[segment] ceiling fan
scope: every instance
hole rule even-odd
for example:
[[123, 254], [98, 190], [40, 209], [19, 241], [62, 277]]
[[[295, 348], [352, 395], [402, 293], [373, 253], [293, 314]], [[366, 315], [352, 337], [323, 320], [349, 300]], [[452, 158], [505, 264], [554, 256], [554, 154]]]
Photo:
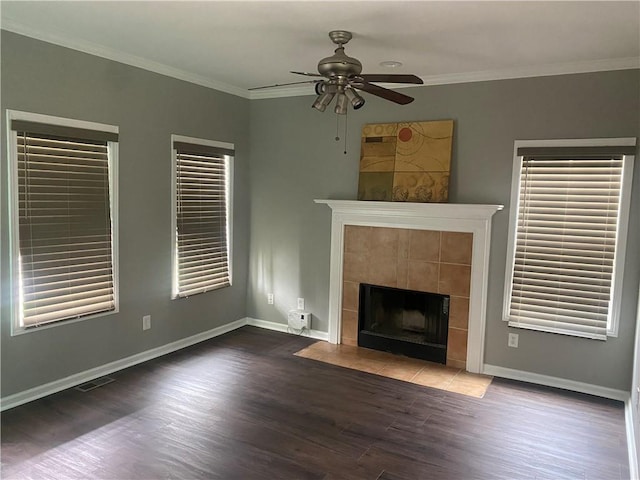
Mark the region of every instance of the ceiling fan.
[[292, 71], [293, 74], [323, 78], [321, 79], [272, 85], [265, 87], [252, 88], [252, 90], [304, 83], [315, 83], [315, 91], [318, 96], [312, 107], [322, 112], [336, 97], [335, 113], [343, 115], [347, 113], [348, 104], [351, 103], [352, 107], [357, 110], [363, 106], [365, 101], [357, 91], [357, 89], [401, 105], [409, 104], [415, 99], [409, 96], [374, 84], [378, 82], [389, 83], [423, 84], [422, 78], [409, 74], [362, 74], [362, 65], [360, 61], [345, 54], [344, 47], [352, 38], [352, 33], [344, 30], [336, 30], [328, 33], [331, 40], [338, 46], [333, 55], [320, 60], [318, 64], [318, 74], [313, 73]]

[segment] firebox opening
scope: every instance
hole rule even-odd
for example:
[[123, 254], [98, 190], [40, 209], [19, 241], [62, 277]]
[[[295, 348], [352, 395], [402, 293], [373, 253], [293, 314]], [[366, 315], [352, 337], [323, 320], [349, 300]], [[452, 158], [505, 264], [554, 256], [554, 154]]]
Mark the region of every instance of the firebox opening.
[[363, 347], [392, 352], [439, 363], [446, 364], [449, 306], [449, 296], [445, 295], [364, 284], [360, 284], [359, 300], [358, 345]]

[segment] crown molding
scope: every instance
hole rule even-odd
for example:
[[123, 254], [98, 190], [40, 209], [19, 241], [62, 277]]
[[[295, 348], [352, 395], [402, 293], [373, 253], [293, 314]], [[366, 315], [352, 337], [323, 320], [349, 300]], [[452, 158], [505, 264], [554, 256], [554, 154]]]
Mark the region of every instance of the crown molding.
[[249, 98], [249, 93], [246, 89], [237, 87], [221, 82], [213, 80], [204, 76], [176, 68], [167, 65], [93, 43], [88, 41], [73, 39], [63, 35], [46, 33], [34, 29], [8, 19], [2, 19], [1, 29], [39, 40], [115, 61], [198, 85], [245, 98]]
[[[11, 32], [129, 65], [216, 90], [252, 100], [311, 95], [315, 93], [310, 85], [279, 87], [256, 91], [251, 91], [211, 79], [197, 74], [86, 41], [74, 39], [58, 34], [44, 33], [9, 19], [3, 19], [1, 28]], [[453, 84], [535, 77], [633, 69], [640, 69], [640, 57], [625, 57], [621, 58], [531, 66], [492, 70], [425, 76], [421, 76], [425, 86]], [[399, 89], [419, 86], [413, 85], [379, 84], [387, 88]]]
[[[412, 85], [378, 84], [387, 88], [399, 89], [406, 88], [417, 88], [428, 86], [512, 79], [574, 74], [621, 70], [636, 69], [640, 68], [640, 57], [626, 57], [619, 58], [577, 62], [518, 67], [503, 69], [427, 76], [421, 76], [425, 85]], [[275, 87], [271, 89], [256, 91], [251, 91], [249, 96], [250, 100], [295, 96], [314, 95], [313, 89], [308, 86], [297, 86], [295, 87]]]

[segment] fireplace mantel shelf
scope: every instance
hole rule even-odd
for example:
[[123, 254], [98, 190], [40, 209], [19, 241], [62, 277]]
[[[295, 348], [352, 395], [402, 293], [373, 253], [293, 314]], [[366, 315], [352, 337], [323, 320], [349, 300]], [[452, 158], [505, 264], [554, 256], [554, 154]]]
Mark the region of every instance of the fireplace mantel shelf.
[[503, 209], [503, 205], [393, 202], [315, 199], [315, 203], [328, 205], [332, 210], [328, 333], [330, 343], [340, 343], [342, 294], [342, 274], [345, 226], [350, 225], [392, 228], [417, 229], [451, 232], [469, 232], [473, 234], [473, 239], [469, 304], [469, 320], [466, 367], [469, 372], [480, 373], [483, 367], [486, 318], [486, 304], [491, 228], [491, 219], [496, 212]]
[[415, 216], [435, 218], [482, 219], [489, 219], [498, 211], [503, 210], [503, 205], [485, 204], [426, 203], [395, 202], [373, 201], [343, 200], [315, 199], [314, 203], [326, 204], [336, 213], [360, 214], [365, 215], [376, 215]]

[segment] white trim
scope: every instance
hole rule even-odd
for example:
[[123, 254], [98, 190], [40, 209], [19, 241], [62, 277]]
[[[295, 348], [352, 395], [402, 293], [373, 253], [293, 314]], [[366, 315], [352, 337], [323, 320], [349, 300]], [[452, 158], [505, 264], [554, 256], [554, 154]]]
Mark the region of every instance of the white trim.
[[332, 210], [328, 337], [331, 343], [340, 343], [342, 292], [342, 275], [344, 235], [344, 225], [352, 225], [462, 232], [473, 232], [473, 243], [471, 271], [471, 286], [469, 304], [469, 320], [466, 369], [473, 373], [480, 373], [483, 364], [486, 320], [487, 285], [491, 229], [491, 218], [497, 211], [502, 210], [503, 205], [484, 205], [386, 202], [339, 200], [313, 200], [317, 203], [327, 204]]
[[[253, 326], [261, 328], [290, 334], [295, 335], [289, 331], [288, 325], [283, 323], [269, 321], [247, 317], [247, 325]], [[303, 332], [300, 336], [303, 336], [326, 341], [328, 340], [328, 333], [326, 332], [311, 329]]]
[[94, 379], [147, 361], [187, 347], [234, 330], [247, 324], [247, 319], [243, 318], [225, 325], [185, 338], [118, 360], [39, 386], [0, 399], [0, 411], [8, 409], [55, 393]]
[[249, 98], [249, 92], [245, 89], [214, 80], [204, 76], [134, 55], [100, 45], [84, 40], [74, 39], [59, 34], [45, 33], [11, 20], [2, 18], [2, 29], [8, 31], [72, 49], [132, 66], [198, 85], [244, 98]]
[[[609, 305], [611, 322], [611, 328], [607, 328], [607, 335], [614, 337], [618, 337], [622, 303], [622, 287], [624, 276], [624, 268], [626, 264], [626, 252], [628, 229], [631, 207], [631, 193], [633, 181], [633, 174], [635, 155], [625, 155], [623, 158], [623, 168], [618, 218], [618, 233], [616, 241], [614, 264], [614, 273], [611, 286], [612, 292]], [[635, 138], [633, 144], [635, 147]]]
[[[478, 82], [561, 75], [635, 69], [640, 68], [640, 57], [624, 57], [611, 59], [530, 66], [508, 68], [504, 69], [425, 76], [420, 77], [424, 83], [422, 87], [428, 86]], [[314, 95], [313, 88], [309, 85], [282, 87], [262, 90], [250, 91], [248, 96], [250, 100], [309, 95]], [[411, 85], [381, 84], [379, 85], [394, 89], [407, 88], [420, 88], [421, 86]]]
[[553, 387], [620, 401], [625, 402], [629, 397], [629, 392], [591, 384], [545, 375], [486, 364], [482, 368], [482, 374], [526, 382], [541, 385]]
[[637, 425], [636, 416], [634, 413], [632, 397], [629, 397], [625, 402], [625, 427], [629, 462], [630, 478], [632, 479], [636, 479], [640, 478], [640, 471], [638, 463], [637, 451], [637, 447], [635, 427]]
[[[508, 314], [510, 303], [513, 273], [515, 258], [515, 238], [517, 231], [517, 218], [519, 209], [520, 187], [520, 177], [523, 157], [517, 155], [518, 148], [527, 147], [587, 147], [610, 146], [636, 146], [636, 137], [622, 137], [620, 138], [559, 139], [545, 140], [518, 140], [514, 141], [510, 203], [510, 215], [508, 229], [508, 238], [505, 267], [505, 277], [502, 314], [502, 320], [506, 322], [510, 320]], [[634, 155], [623, 155], [623, 164], [621, 195], [618, 216], [618, 232], [615, 250], [614, 267], [614, 275], [612, 279], [611, 296], [609, 304], [611, 324], [607, 326], [607, 336], [612, 337], [618, 336], [622, 291], [622, 283], [624, 276], [624, 270], [629, 218], [631, 193], [633, 179]], [[550, 331], [543, 328], [532, 328], [530, 329], [546, 332]], [[513, 325], [518, 328], [529, 328], [517, 326]]]
[[114, 292], [114, 309], [111, 313], [118, 313], [120, 304], [119, 277], [119, 142], [107, 141], [109, 169], [109, 191], [111, 214], [112, 268], [112, 277]]
[[[234, 187], [235, 156], [226, 155], [225, 157], [227, 161], [225, 162], [226, 174], [226, 196], [227, 194], [226, 203], [227, 233], [227, 253], [228, 271], [229, 285], [233, 286], [233, 268], [234, 264], [233, 259], [233, 223]], [[232, 149], [235, 151], [233, 144], [227, 144]], [[224, 142], [216, 142], [221, 144]]]
[[19, 326], [22, 302], [21, 302], [19, 281], [15, 281], [19, 271], [19, 259], [18, 196], [17, 133], [11, 127], [12, 120], [17, 120], [118, 134], [119, 127], [113, 125], [36, 113], [7, 109], [7, 150], [9, 185], [8, 191], [9, 197], [9, 253], [10, 257], [9, 266], [9, 287], [11, 294], [10, 309], [11, 325], [10, 334], [14, 336], [36, 332], [119, 313], [119, 271], [118, 226], [119, 222], [118, 207], [118, 153], [119, 141], [107, 141], [109, 170], [109, 195], [111, 212], [112, 250], [112, 262], [114, 297], [114, 306], [113, 310], [45, 324], [35, 327], [26, 328]]

